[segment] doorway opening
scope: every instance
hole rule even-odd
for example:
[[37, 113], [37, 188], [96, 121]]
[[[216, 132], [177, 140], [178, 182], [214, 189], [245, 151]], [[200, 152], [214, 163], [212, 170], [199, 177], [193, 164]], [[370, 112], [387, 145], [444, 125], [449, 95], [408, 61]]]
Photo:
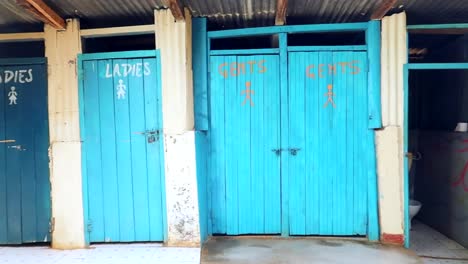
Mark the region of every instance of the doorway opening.
[[410, 39], [410, 66], [408, 74], [408, 120], [407, 152], [408, 162], [408, 184], [410, 232], [411, 247], [420, 255], [435, 257], [448, 257], [459, 260], [466, 256], [468, 244], [468, 234], [465, 227], [468, 222], [468, 181], [464, 180], [468, 172], [468, 91], [465, 87], [468, 83], [468, 63], [463, 63], [468, 60], [466, 44], [468, 40], [466, 35], [437, 35], [417, 35]]

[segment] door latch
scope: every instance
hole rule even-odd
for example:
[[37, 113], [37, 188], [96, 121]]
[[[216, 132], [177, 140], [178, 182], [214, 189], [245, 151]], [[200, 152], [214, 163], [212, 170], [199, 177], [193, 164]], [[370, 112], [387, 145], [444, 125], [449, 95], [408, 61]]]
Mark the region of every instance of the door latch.
[[298, 148], [289, 148], [289, 151], [291, 155], [296, 156], [298, 152], [299, 151], [302, 149]]
[[278, 156], [280, 156], [282, 151], [282, 149], [280, 148], [278, 149], [272, 149], [273, 152]]
[[153, 143], [159, 139], [159, 131], [157, 130], [153, 130], [155, 131], [150, 131], [146, 132], [147, 138], [148, 143]]

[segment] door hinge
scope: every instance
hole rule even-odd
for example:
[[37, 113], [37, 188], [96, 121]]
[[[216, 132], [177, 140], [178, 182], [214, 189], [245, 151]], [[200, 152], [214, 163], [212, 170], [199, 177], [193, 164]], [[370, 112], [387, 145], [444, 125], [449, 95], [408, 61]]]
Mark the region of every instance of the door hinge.
[[93, 225], [92, 220], [88, 220], [87, 226], [87, 230], [88, 232], [92, 232], [93, 228]]
[[54, 232], [55, 228], [55, 219], [56, 218], [52, 217], [49, 222], [49, 233], [52, 234]]

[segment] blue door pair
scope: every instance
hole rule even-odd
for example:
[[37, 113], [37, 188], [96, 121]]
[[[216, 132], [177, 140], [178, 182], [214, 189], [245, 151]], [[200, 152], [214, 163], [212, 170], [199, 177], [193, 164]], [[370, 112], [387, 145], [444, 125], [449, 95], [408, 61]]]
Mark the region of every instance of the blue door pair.
[[80, 56], [80, 82], [81, 134], [83, 142], [84, 207], [89, 242], [118, 242], [163, 241], [165, 236], [164, 160], [163, 150], [160, 75], [159, 62], [155, 51], [87, 54]]
[[47, 102], [47, 77], [45, 59], [28, 59], [0, 61], [0, 244], [14, 244], [44, 242], [50, 242], [49, 225], [51, 209], [50, 200], [49, 161], [48, 157], [49, 137]]
[[[372, 132], [367, 129], [367, 54], [363, 52], [290, 52], [288, 65], [281, 65], [281, 71], [288, 71], [287, 92], [281, 91], [279, 57], [275, 55], [237, 56], [211, 56], [210, 113], [211, 175], [210, 180], [210, 194], [211, 226], [213, 234], [239, 235], [244, 234], [283, 234], [282, 224], [286, 222], [289, 235], [367, 235], [367, 188], [368, 166], [374, 166], [361, 157], [367, 151], [373, 151]], [[280, 141], [283, 133], [289, 134], [287, 143]], [[281, 111], [284, 106], [288, 111]]]

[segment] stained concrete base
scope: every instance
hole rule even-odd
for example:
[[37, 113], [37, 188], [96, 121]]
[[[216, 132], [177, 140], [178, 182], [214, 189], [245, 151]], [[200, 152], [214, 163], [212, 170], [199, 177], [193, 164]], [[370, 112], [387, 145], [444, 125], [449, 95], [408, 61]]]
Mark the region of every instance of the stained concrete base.
[[378, 263], [385, 264], [411, 264], [422, 263], [422, 261], [411, 251], [398, 247], [385, 246], [358, 240], [343, 240], [323, 238], [291, 239], [272, 238], [240, 237], [217, 237], [209, 240], [203, 247], [201, 261], [202, 264], [229, 264], [233, 263], [238, 264], [297, 264], [322, 263], [331, 264], [335, 263], [358, 264], [374, 264]]

